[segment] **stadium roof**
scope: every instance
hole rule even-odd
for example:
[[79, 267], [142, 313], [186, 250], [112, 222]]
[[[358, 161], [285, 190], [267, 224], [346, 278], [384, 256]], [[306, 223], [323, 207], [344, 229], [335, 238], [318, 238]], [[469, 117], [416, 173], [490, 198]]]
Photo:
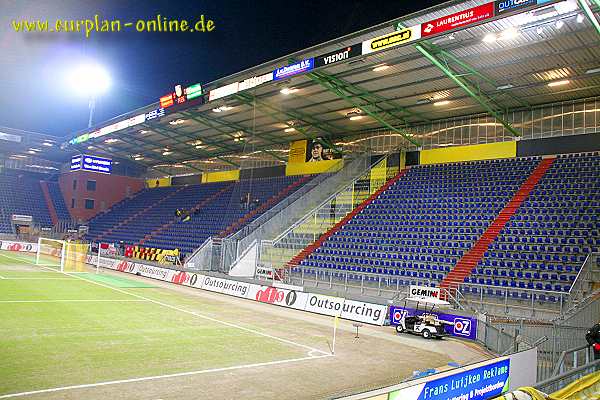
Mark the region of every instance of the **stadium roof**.
[[[598, 22], [599, 0], [592, 0], [592, 11], [586, 0], [549, 1], [541, 0], [511, 1], [453, 1], [312, 47], [209, 83], [201, 82], [202, 96], [190, 99], [197, 86], [188, 87], [188, 96], [177, 90], [156, 103], [106, 122], [88, 131], [78, 133], [65, 147], [83, 152], [99, 152], [159, 169], [162, 164], [184, 164], [192, 170], [205, 170], [203, 162], [213, 160], [239, 167], [240, 156], [254, 150], [281, 161], [286, 159], [284, 148], [291, 141], [305, 138], [329, 141], [381, 129], [389, 130], [404, 136], [407, 148], [420, 146], [420, 138], [406, 130], [412, 126], [451, 117], [487, 113], [504, 126], [504, 136], [519, 136], [520, 132], [503, 119], [506, 110], [600, 95], [600, 26]], [[196, 82], [182, 82], [186, 87]]]

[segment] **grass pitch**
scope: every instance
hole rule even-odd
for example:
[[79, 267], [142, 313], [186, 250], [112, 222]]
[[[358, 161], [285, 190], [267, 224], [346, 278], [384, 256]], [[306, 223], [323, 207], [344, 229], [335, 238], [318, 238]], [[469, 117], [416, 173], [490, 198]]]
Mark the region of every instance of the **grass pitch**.
[[34, 265], [35, 257], [27, 254], [0, 251], [0, 398], [11, 398], [10, 394], [113, 381], [185, 373], [224, 368], [242, 368], [256, 364], [308, 358], [312, 347], [272, 336], [249, 324], [236, 325], [236, 312], [222, 303], [209, 302], [182, 293], [157, 287], [129, 287], [125, 279], [113, 282], [109, 279], [91, 279], [84, 274], [67, 275]]

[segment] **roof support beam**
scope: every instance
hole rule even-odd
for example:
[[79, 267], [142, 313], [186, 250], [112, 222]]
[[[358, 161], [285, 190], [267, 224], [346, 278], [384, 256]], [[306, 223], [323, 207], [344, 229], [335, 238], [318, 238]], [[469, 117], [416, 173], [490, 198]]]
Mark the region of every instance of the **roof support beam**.
[[[212, 128], [234, 139], [237, 138], [232, 133], [224, 131], [218, 127], [213, 125], [213, 123], [222, 125], [237, 131], [242, 131], [247, 134], [249, 134], [246, 128], [239, 124], [205, 116], [195, 116], [187, 112], [182, 112], [182, 114], [196, 121]], [[265, 140], [273, 144], [281, 144], [271, 139], [271, 135], [260, 134], [260, 138]], [[272, 153], [269, 151], [261, 148], [260, 151], [282, 161], [286, 161], [286, 160], [277, 155]], [[204, 141], [209, 144], [224, 148], [217, 143], [208, 141], [202, 139], [198, 139]], [[238, 146], [238, 151], [243, 151], [244, 146]]]
[[[435, 45], [430, 43], [424, 42], [432, 54], [437, 53], [450, 60], [457, 64], [468, 72], [468, 73], [478, 77], [489, 84], [495, 88], [499, 86], [497, 82], [480, 72], [467, 63], [461, 60], [455, 56], [451, 53]], [[525, 101], [518, 97], [513, 95], [509, 92], [503, 92], [513, 99], [517, 101], [522, 106], [526, 107], [530, 107], [531, 105]]]
[[[443, 73], [460, 87], [471, 97], [477, 102], [492, 116], [508, 130], [514, 136], [518, 137], [523, 136], [496, 111], [493, 108], [489, 103], [494, 101], [485, 95], [482, 91], [475, 88], [472, 85], [469, 81], [461, 77], [446, 63], [441, 62], [433, 53], [423, 46], [427, 46], [427, 42], [420, 44], [415, 44], [414, 47], [430, 61], [434, 65], [440, 69]], [[396, 29], [402, 29], [406, 27], [402, 23], [398, 23]]]
[[316, 140], [320, 142], [324, 145], [331, 148], [335, 152], [340, 152], [330, 143], [326, 142], [324, 138], [321, 138], [317, 135], [311, 133], [303, 127], [294, 124], [290, 124], [288, 121], [282, 120], [277, 116], [277, 112], [283, 114], [292, 119], [304, 122], [306, 124], [310, 127], [318, 128], [324, 131], [324, 136], [331, 136], [332, 132], [322, 125], [326, 125], [329, 128], [337, 129], [326, 122], [320, 121], [313, 122], [314, 118], [308, 116], [297, 112], [288, 110], [286, 111], [280, 110], [265, 102], [258, 99], [253, 95], [239, 93], [233, 96], [238, 100], [248, 105], [255, 106], [275, 120], [284, 124], [291, 128], [293, 128], [307, 139]]
[[[425, 121], [429, 121], [431, 120], [421, 114], [407, 109], [407, 108], [400, 106], [393, 101], [364, 89], [355, 84], [349, 82], [338, 77], [321, 72], [313, 72], [308, 74], [310, 76], [311, 74], [327, 80], [331, 80], [335, 82], [338, 87], [343, 88], [352, 96], [357, 97], [366, 102], [373, 105], [378, 108], [380, 112], [388, 114], [403, 121], [404, 124], [409, 125], [405, 117], [396, 114], [396, 110]], [[391, 110], [385, 110], [376, 103], [384, 103], [391, 107]], [[298, 60], [290, 59], [291, 62], [295, 62]]]
[[[162, 136], [166, 137], [186, 146], [189, 146], [189, 144], [179, 139], [175, 136], [171, 136], [168, 131], [163, 129], [159, 127], [155, 127], [151, 128]], [[200, 152], [205, 154], [203, 155], [210, 157], [214, 157], [220, 160], [236, 167], [239, 167], [240, 165], [236, 163], [226, 159], [222, 157], [201, 149], [196, 149]], [[197, 157], [197, 154], [192, 153], [182, 150], [178, 148], [174, 148], [179, 152], [193, 157]], [[189, 167], [199, 171], [203, 171], [191, 166]]]
[[458, 85], [471, 97], [476, 101], [492, 116], [500, 123], [512, 134], [517, 137], [521, 137], [521, 133], [519, 132], [511, 125], [496, 111], [492, 107], [489, 103], [489, 99], [482, 92], [476, 93], [474, 88], [473, 88], [462, 78], [458, 77], [452, 69], [438, 60], [437, 58], [421, 45], [415, 45], [415, 48], [419, 51], [431, 62], [443, 72], [447, 76]]
[[[587, 3], [587, 0], [577, 0], [578, 3], [580, 7], [586, 15], [588, 19], [592, 24], [595, 28], [598, 34], [600, 35], [600, 23], [596, 17]], [[591, 0], [592, 2], [596, 4], [597, 7], [600, 7], [600, 0]]]
[[345, 100], [353, 106], [360, 109], [387, 128], [401, 135], [411, 143], [419, 147], [421, 143], [414, 139], [411, 133], [402, 129], [395, 127], [380, 117], [380, 112], [374, 111], [370, 109], [369, 105], [365, 104], [360, 104], [353, 100], [352, 95], [345, 94], [342, 87], [338, 86], [334, 81], [322, 77], [321, 74], [309, 73], [308, 76], [341, 98]]
[[[164, 158], [167, 160], [176, 164], [178, 164], [182, 162], [173, 158], [162, 155], [160, 156]], [[120, 139], [127, 143], [133, 145], [131, 146], [136, 146], [135, 142], [129, 141], [123, 136]], [[189, 168], [200, 172], [204, 172], [202, 170], [192, 166], [189, 166]], [[159, 132], [158, 132], [161, 136], [166, 136]], [[134, 140], [138, 140], [139, 142], [139, 139], [133, 138]], [[169, 175], [171, 174], [169, 173], [168, 173]]]

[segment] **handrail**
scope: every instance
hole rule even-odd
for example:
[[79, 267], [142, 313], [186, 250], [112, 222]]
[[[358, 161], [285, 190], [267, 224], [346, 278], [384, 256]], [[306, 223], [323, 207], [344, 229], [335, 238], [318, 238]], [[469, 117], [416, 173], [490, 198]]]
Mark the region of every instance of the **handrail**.
[[[229, 240], [240, 240], [249, 234], [254, 230], [257, 229], [269, 220], [274, 216], [293, 203], [331, 176], [327, 174], [335, 171], [336, 166], [333, 166], [308, 182], [299, 189], [272, 207], [245, 227], [233, 233], [225, 238]], [[352, 162], [359, 159], [358, 157], [350, 160]], [[366, 155], [370, 155], [370, 153], [363, 153]], [[238, 237], [238, 236], [243, 235], [245, 236]]]
[[367, 168], [362, 171], [351, 181], [343, 185], [343, 187], [339, 188], [333, 193], [318, 205], [309, 211], [305, 213], [304, 217], [297, 221], [289, 227], [283, 232], [274, 239], [273, 240], [273, 245], [277, 244], [281, 239], [291, 231], [311, 217], [320, 209], [337, 197], [341, 192], [357, 182], [360, 179], [369, 171], [382, 161], [385, 158], [391, 154], [386, 154], [388, 155], [383, 155], [376, 161], [371, 164]]
[[553, 377], [557, 376], [560, 372], [564, 364], [567, 354], [575, 354], [579, 351], [586, 349], [591, 347], [587, 343], [586, 345], [582, 345], [571, 349], [568, 349], [562, 352], [561, 353], [552, 373], [552, 377]]
[[569, 290], [569, 295], [571, 295], [571, 293], [576, 283], [578, 282], [579, 278], [583, 271], [588, 261], [593, 253], [589, 253], [586, 258], [577, 274], [575, 279]]

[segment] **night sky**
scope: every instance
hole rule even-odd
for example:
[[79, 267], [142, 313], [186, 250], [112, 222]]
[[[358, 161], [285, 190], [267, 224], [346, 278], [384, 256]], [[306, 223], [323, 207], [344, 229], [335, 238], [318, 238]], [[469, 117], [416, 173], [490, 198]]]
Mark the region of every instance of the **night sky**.
[[[88, 108], [87, 99], [75, 96], [64, 84], [66, 70], [84, 60], [92, 60], [105, 66], [109, 71], [113, 82], [109, 93], [98, 100], [95, 122], [100, 122], [154, 102], [177, 84], [204, 83], [311, 46], [441, 3], [441, 1], [372, 0], [364, 1], [191, 1], [41, 0], [0, 0], [0, 125], [66, 137], [87, 127]], [[88, 40], [83, 33], [15, 33], [11, 21], [46, 19], [53, 25], [55, 20], [91, 18], [96, 14], [102, 19], [119, 19], [123, 22], [155, 18], [157, 14], [173, 19], [196, 20], [201, 14], [214, 21], [216, 28], [212, 33], [141, 33], [135, 32], [103, 33], [92, 32]]]

